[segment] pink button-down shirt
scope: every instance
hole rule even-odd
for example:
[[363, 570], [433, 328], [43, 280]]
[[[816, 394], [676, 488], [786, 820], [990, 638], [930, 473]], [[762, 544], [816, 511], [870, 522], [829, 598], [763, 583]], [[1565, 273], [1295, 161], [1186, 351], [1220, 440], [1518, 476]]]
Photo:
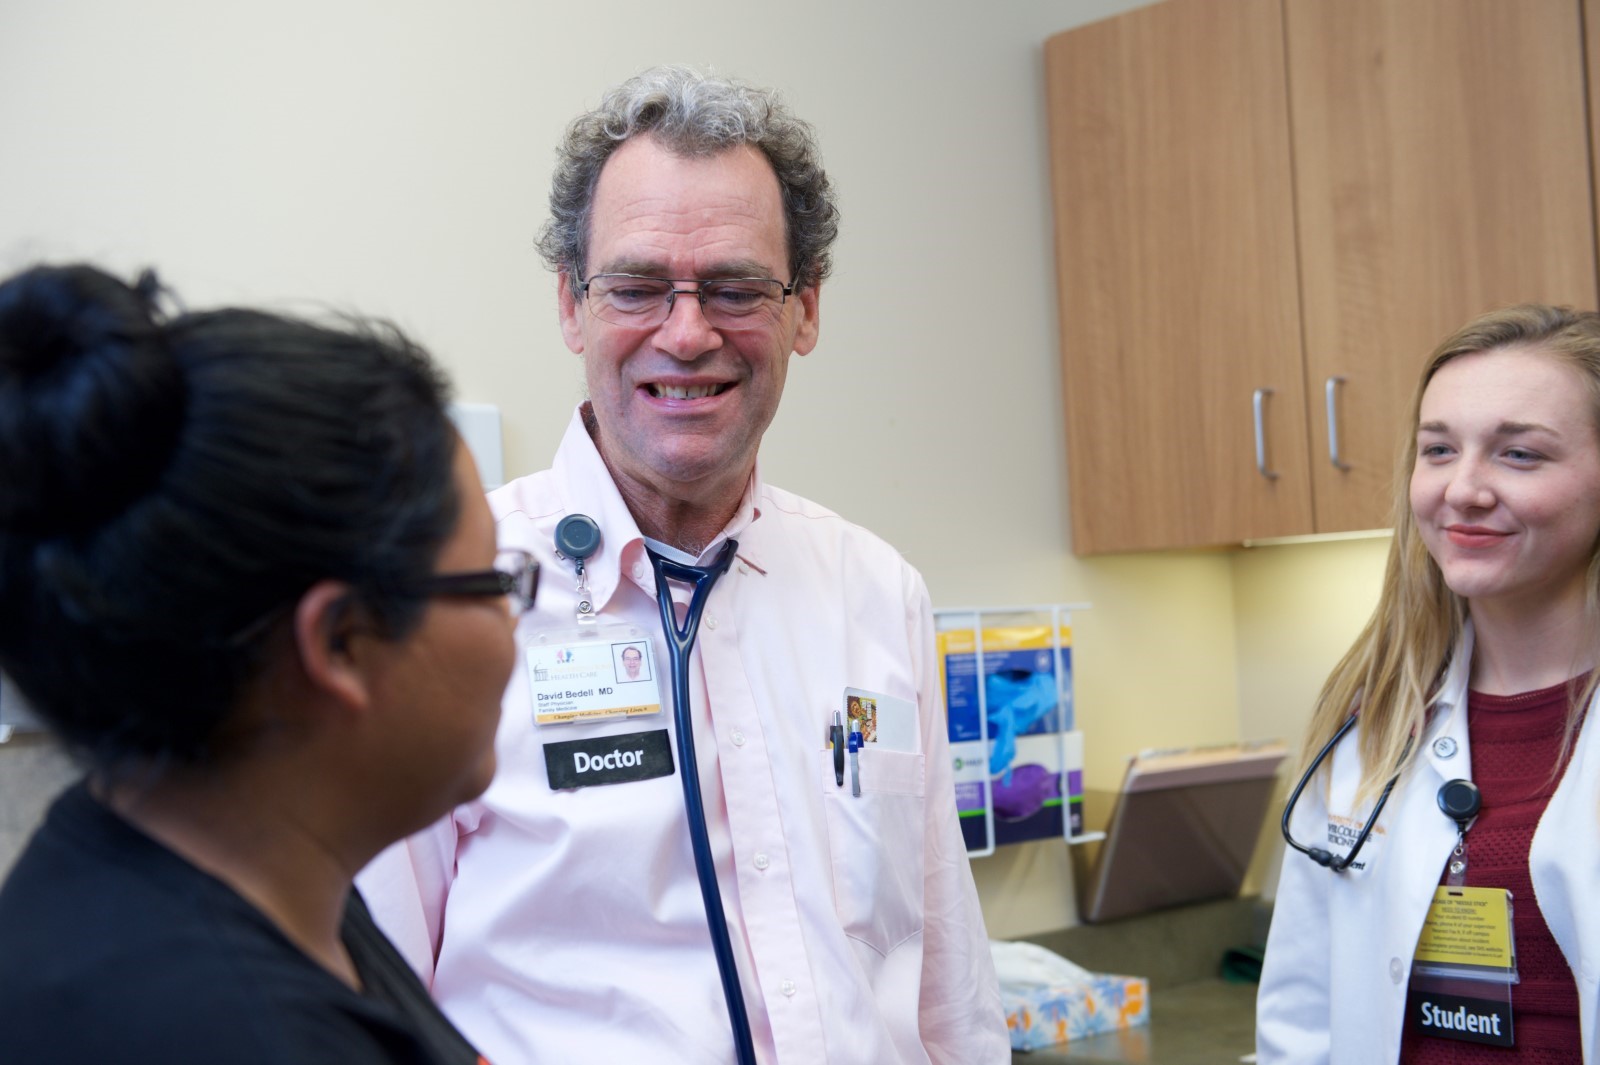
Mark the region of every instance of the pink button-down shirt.
[[[1009, 1061], [1009, 1043], [983, 924], [957, 820], [928, 596], [920, 576], [887, 544], [823, 508], [761, 483], [756, 476], [734, 521], [700, 558], [708, 562], [728, 536], [740, 544], [734, 564], [710, 593], [690, 665], [695, 748], [718, 878], [759, 1059], [766, 1063], [942, 1063], [982, 1065]], [[574, 418], [551, 470], [518, 480], [490, 494], [502, 545], [532, 549], [543, 566], [538, 608], [519, 625], [518, 640], [573, 623], [576, 585], [571, 566], [552, 553], [554, 525], [570, 512], [596, 519], [604, 540], [586, 569], [601, 621], [631, 623], [654, 645], [663, 712], [658, 716], [536, 726], [525, 665], [511, 679], [497, 742], [500, 772], [485, 796], [383, 854], [358, 879], [375, 916], [428, 983], [446, 1013], [492, 1062], [732, 1062], [732, 1039], [694, 867], [678, 776], [557, 791], [549, 787], [542, 744], [672, 727], [667, 652], [644, 541], [578, 416]], [[917, 707], [916, 751], [863, 751], [860, 798], [837, 786], [825, 731], [848, 686], [907, 700]]]

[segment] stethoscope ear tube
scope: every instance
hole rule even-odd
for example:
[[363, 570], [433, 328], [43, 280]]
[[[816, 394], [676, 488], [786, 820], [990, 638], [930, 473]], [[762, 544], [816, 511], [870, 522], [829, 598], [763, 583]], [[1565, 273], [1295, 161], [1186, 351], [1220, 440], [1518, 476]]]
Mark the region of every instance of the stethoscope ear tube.
[[[1303, 791], [1332, 750], [1357, 722], [1358, 717], [1352, 713], [1316, 755], [1294, 789], [1285, 807], [1281, 822], [1282, 835], [1289, 846], [1305, 854], [1315, 863], [1336, 873], [1342, 873], [1350, 867], [1371, 833], [1399, 778], [1398, 773], [1387, 782], [1378, 800], [1348, 852], [1341, 857], [1337, 857], [1327, 850], [1319, 847], [1307, 847], [1296, 841], [1290, 831], [1291, 815]], [[1402, 763], [1412, 747], [1409, 738], [1401, 756]]]
[[[716, 580], [728, 569], [737, 548], [737, 541], [727, 540], [710, 567], [688, 566], [647, 551], [655, 574], [657, 599], [669, 652], [680, 777], [699, 884], [728, 1011], [739, 1065], [756, 1065], [751, 1032], [715, 872], [698, 777], [690, 711], [688, 668], [690, 654], [707, 597]], [[677, 580], [693, 587], [683, 626], [677, 624], [668, 580]]]
[[1301, 844], [1293, 838], [1290, 827], [1292, 813], [1302, 793], [1332, 749], [1356, 723], [1357, 718], [1352, 714], [1316, 755], [1292, 792], [1284, 808], [1281, 823], [1281, 832], [1288, 846], [1307, 855], [1318, 864], [1329, 868], [1335, 860], [1331, 853], [1321, 848], [1309, 848]]

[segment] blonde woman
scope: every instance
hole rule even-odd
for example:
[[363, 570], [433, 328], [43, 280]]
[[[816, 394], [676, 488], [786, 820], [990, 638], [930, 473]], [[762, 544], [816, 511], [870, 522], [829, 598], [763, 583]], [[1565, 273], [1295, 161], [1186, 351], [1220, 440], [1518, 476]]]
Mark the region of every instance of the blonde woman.
[[1395, 534], [1379, 603], [1370, 621], [1324, 685], [1304, 748], [1306, 780], [1284, 821], [1293, 845], [1285, 857], [1258, 1001], [1259, 1062], [1600, 1062], [1600, 727], [1590, 726], [1600, 602], [1600, 316], [1531, 304], [1496, 312], [1467, 324], [1435, 350], [1420, 380], [1397, 487]]

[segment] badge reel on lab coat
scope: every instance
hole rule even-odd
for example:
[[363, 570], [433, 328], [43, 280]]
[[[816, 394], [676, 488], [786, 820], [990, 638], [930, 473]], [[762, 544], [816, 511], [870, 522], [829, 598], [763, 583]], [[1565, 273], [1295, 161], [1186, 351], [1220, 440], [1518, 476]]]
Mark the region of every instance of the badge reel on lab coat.
[[661, 704], [653, 642], [648, 633], [633, 624], [602, 624], [595, 610], [585, 565], [601, 546], [600, 527], [586, 515], [574, 514], [561, 519], [554, 538], [558, 557], [573, 566], [576, 590], [573, 624], [535, 631], [524, 650], [535, 723], [539, 727], [592, 722], [610, 718], [660, 714]]
[[1436, 798], [1441, 811], [1458, 826], [1458, 838], [1447, 865], [1446, 884], [1436, 889], [1417, 947], [1407, 994], [1407, 1022], [1417, 1035], [1506, 1047], [1515, 1045], [1512, 1027], [1512, 987], [1519, 982], [1512, 922], [1512, 896], [1506, 889], [1466, 886], [1467, 834], [1480, 811], [1481, 792], [1470, 780], [1458, 779], [1443, 784]]

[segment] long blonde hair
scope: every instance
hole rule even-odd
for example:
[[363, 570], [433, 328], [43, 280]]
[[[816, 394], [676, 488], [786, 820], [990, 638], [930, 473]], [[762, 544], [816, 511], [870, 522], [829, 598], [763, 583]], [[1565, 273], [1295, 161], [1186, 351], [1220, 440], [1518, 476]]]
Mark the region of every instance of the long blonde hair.
[[[1526, 304], [1491, 312], [1471, 321], [1441, 343], [1430, 356], [1416, 389], [1395, 475], [1393, 511], [1394, 532], [1378, 605], [1357, 639], [1335, 667], [1320, 692], [1301, 756], [1305, 767], [1354, 711], [1359, 710], [1359, 751], [1363, 767], [1357, 801], [1373, 800], [1388, 779], [1404, 770], [1415, 757], [1411, 737], [1422, 734], [1430, 706], [1460, 638], [1467, 614], [1466, 601], [1450, 590], [1421, 539], [1410, 504], [1409, 487], [1417, 450], [1416, 430], [1424, 391], [1441, 366], [1461, 356], [1511, 347], [1532, 349], [1573, 367], [1587, 385], [1596, 425], [1600, 431], [1600, 315], [1544, 305]], [[1592, 633], [1600, 630], [1600, 543], [1597, 539], [1587, 570], [1586, 616]], [[1600, 678], [1597, 668], [1581, 691], [1573, 691], [1559, 767], [1563, 761], [1579, 719]]]

